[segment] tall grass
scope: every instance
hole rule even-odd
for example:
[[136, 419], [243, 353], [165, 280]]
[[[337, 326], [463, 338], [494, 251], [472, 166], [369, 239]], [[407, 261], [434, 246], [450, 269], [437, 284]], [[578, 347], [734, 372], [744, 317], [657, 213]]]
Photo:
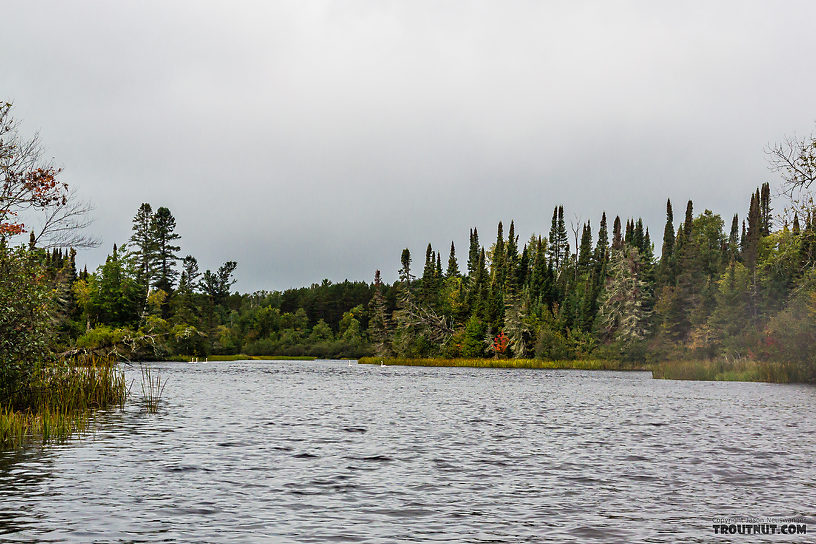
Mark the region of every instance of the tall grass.
[[[208, 357], [198, 357], [199, 362], [204, 362], [205, 358], [210, 362], [236, 361], [253, 360], [316, 360], [318, 357], [310, 356], [280, 356], [258, 355], [237, 354], [235, 355], [211, 355]], [[180, 362], [189, 362], [193, 356], [171, 356], [166, 360]]]
[[740, 381], [782, 383], [803, 383], [814, 380], [807, 373], [803, 366], [792, 363], [780, 363], [764, 362], [747, 359], [724, 359], [671, 361], [651, 364], [641, 363], [631, 363], [614, 360], [564, 360], [550, 361], [535, 359], [456, 359], [434, 358], [394, 358], [364, 357], [358, 361], [362, 364], [441, 367], [514, 368], [547, 369], [608, 370], [637, 370], [652, 371], [653, 378], [660, 379], [709, 381]]
[[141, 377], [142, 397], [146, 410], [150, 413], [154, 413], [158, 412], [159, 405], [168, 380], [162, 380], [161, 374], [156, 370], [155, 372], [146, 366], [141, 366]]
[[647, 366], [643, 364], [625, 362], [613, 360], [562, 360], [552, 361], [536, 359], [487, 359], [465, 358], [448, 359], [442, 358], [393, 358], [365, 357], [358, 360], [360, 364], [442, 367], [510, 368], [545, 369], [609, 370], [648, 370]]
[[81, 357], [42, 367], [35, 374], [28, 386], [24, 405], [0, 407], [0, 449], [15, 448], [30, 442], [46, 443], [63, 440], [76, 433], [83, 434], [88, 428], [92, 410], [113, 405], [123, 407], [128, 393], [123, 372], [119, 369], [114, 360], [95, 357]]
[[795, 383], [808, 381], [803, 366], [792, 363], [782, 363], [758, 361], [747, 359], [720, 359], [671, 361], [654, 364], [652, 368], [654, 378], [681, 380], [714, 381], [735, 381], [781, 383]]

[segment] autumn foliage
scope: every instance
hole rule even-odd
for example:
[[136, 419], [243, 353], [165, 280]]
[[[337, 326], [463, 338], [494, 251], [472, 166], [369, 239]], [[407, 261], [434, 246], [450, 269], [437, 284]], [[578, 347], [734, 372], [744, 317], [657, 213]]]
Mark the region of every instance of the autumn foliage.
[[41, 158], [41, 147], [36, 136], [27, 140], [20, 137], [16, 122], [10, 117], [11, 103], [0, 104], [0, 239], [5, 239], [27, 232], [26, 225], [22, 217], [27, 211], [42, 211], [58, 206], [65, 206], [68, 200], [68, 185], [57, 180], [61, 170], [44, 163]]

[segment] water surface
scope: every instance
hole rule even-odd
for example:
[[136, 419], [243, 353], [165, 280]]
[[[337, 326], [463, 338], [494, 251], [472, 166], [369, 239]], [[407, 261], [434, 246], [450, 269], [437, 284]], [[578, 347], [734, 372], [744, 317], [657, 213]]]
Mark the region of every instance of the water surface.
[[0, 541], [21, 542], [545, 542], [712, 542], [712, 517], [729, 516], [809, 516], [808, 532], [816, 532], [816, 388], [797, 385], [652, 380], [649, 373], [546, 370], [350, 366], [344, 361], [253, 361], [153, 364], [168, 381], [159, 414], [147, 414], [139, 403], [139, 370], [127, 370], [134, 399], [125, 410], [99, 414], [95, 436], [57, 446], [0, 454]]

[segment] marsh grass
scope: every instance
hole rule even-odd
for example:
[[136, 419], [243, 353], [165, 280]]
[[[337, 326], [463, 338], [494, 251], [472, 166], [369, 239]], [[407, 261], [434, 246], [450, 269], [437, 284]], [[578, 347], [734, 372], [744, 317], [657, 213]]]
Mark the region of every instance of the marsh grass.
[[38, 370], [29, 386], [25, 406], [0, 407], [0, 449], [16, 448], [31, 443], [43, 444], [62, 441], [76, 434], [82, 435], [89, 430], [92, 411], [113, 405], [124, 406], [128, 393], [124, 376], [114, 360], [90, 356], [62, 361], [58, 364], [46, 366]]
[[604, 370], [650, 370], [646, 365], [612, 360], [562, 360], [552, 361], [536, 359], [491, 359], [459, 358], [455, 359], [433, 358], [393, 358], [365, 357], [358, 360], [359, 364], [443, 367], [509, 368], [546, 369]]
[[141, 373], [142, 401], [148, 413], [157, 413], [160, 405], [162, 396], [167, 383], [167, 379], [162, 380], [161, 374], [147, 366], [141, 366]]
[[[237, 354], [235, 355], [212, 355], [206, 358], [210, 362], [238, 361], [251, 360], [302, 360], [309, 361], [316, 360], [318, 357], [308, 356], [255, 356], [243, 354]], [[173, 356], [166, 359], [170, 361], [181, 362], [189, 362], [193, 356]], [[199, 362], [204, 362], [205, 357], [199, 357]]]
[[783, 383], [803, 383], [810, 380], [802, 366], [791, 363], [779, 363], [763, 362], [747, 359], [724, 359], [671, 361], [651, 364], [625, 362], [613, 360], [566, 360], [550, 361], [535, 359], [455, 359], [433, 358], [392, 358], [364, 357], [359, 360], [359, 364], [444, 367], [509, 368], [547, 369], [601, 370], [627, 371], [632, 370], [651, 371], [653, 378], [661, 379], [708, 381], [733, 381]]
[[739, 359], [720, 359], [671, 361], [654, 364], [652, 368], [654, 378], [678, 380], [760, 382], [777, 383], [798, 383], [807, 381], [803, 367], [792, 363], [784, 363], [766, 362], [743, 358]]

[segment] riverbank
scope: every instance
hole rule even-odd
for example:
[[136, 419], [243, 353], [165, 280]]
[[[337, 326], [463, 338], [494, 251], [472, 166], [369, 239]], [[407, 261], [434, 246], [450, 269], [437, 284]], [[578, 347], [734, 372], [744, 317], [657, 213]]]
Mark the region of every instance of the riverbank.
[[[295, 360], [312, 361], [317, 359], [317, 357], [309, 356], [255, 356], [243, 354], [238, 354], [234, 355], [211, 355], [207, 357], [197, 357], [199, 363], [206, 360], [209, 362], [235, 361], [252, 360]], [[196, 357], [188, 356], [178, 355], [165, 358], [167, 361], [178, 362], [189, 362]]]
[[728, 381], [786, 383], [812, 383], [812, 379], [808, 376], [800, 365], [785, 363], [770, 363], [746, 359], [728, 360], [724, 359], [669, 361], [651, 364], [626, 362], [614, 360], [563, 360], [551, 361], [536, 359], [456, 359], [434, 358], [392, 358], [364, 357], [359, 360], [360, 364], [407, 366], [548, 369], [635, 371], [650, 371], [655, 379], [707, 381]]
[[472, 359], [458, 358], [454, 359], [434, 358], [391, 358], [365, 357], [357, 361], [362, 364], [409, 366], [498, 368], [554, 369], [599, 370], [630, 370], [640, 371], [651, 370], [647, 365], [635, 363], [625, 363], [620, 361], [595, 359], [587, 360], [560, 360], [552, 361], [537, 359]]

